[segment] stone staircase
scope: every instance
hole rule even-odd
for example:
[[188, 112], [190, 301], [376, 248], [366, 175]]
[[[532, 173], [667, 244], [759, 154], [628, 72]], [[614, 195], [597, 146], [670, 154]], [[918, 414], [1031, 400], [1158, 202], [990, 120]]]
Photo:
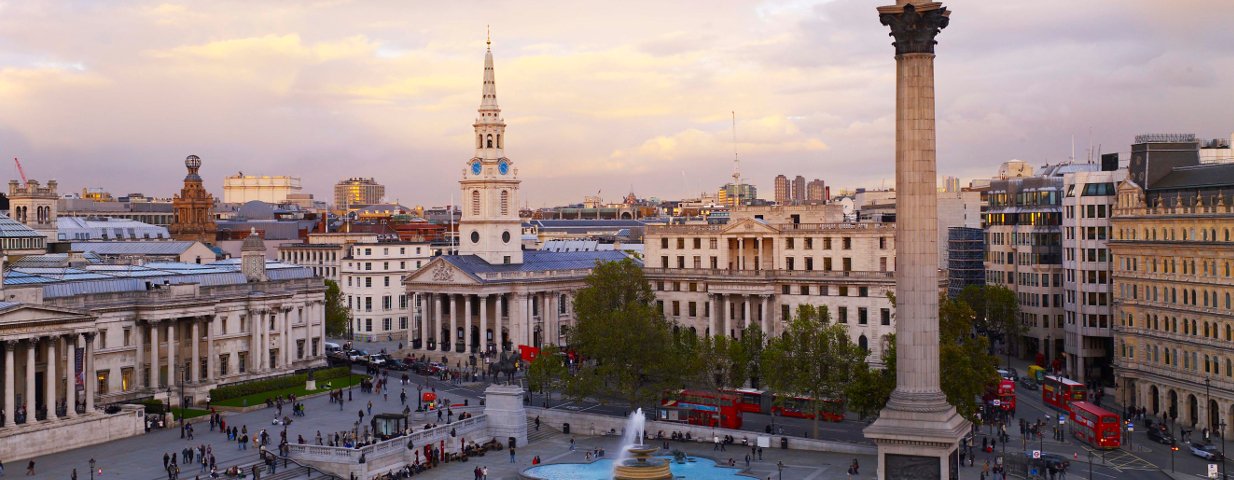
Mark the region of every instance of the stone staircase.
[[534, 417], [527, 420], [527, 425], [528, 443], [533, 444], [537, 442], [560, 434], [560, 432], [551, 428], [544, 422], [541, 423], [540, 431], [536, 431]]

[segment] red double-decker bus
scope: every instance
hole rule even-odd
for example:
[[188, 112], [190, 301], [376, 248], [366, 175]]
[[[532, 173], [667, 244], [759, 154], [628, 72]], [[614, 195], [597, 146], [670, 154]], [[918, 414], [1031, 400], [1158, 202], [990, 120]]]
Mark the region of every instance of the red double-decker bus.
[[1121, 444], [1121, 421], [1118, 415], [1086, 401], [1075, 401], [1070, 404], [1072, 410], [1070, 416], [1073, 435], [1077, 438], [1097, 448], [1104, 449], [1118, 449]]
[[737, 409], [743, 412], [752, 413], [768, 413], [771, 401], [771, 396], [764, 391], [750, 388], [722, 388], [721, 392], [727, 394], [735, 395]]
[[1016, 406], [1015, 385], [1014, 381], [1006, 379], [1000, 379], [998, 382], [989, 386], [986, 393], [983, 398], [986, 403], [993, 406], [997, 399], [996, 408], [1006, 411], [1014, 411]]
[[736, 407], [737, 399], [736, 395], [715, 392], [695, 390], [677, 390], [666, 392], [657, 413], [657, 419], [662, 421], [705, 426], [738, 429], [742, 424], [742, 412]]
[[824, 421], [839, 422], [844, 419], [844, 407], [842, 401], [833, 399], [822, 400], [817, 403], [817, 413], [812, 411], [815, 407], [815, 402], [811, 397], [801, 396], [789, 396], [776, 394], [771, 410], [772, 415], [778, 415], [786, 417], [813, 419], [820, 414]]
[[1082, 402], [1087, 400], [1086, 387], [1081, 383], [1065, 378], [1047, 375], [1041, 385], [1043, 403], [1053, 408], [1071, 413], [1071, 404], [1075, 402]]

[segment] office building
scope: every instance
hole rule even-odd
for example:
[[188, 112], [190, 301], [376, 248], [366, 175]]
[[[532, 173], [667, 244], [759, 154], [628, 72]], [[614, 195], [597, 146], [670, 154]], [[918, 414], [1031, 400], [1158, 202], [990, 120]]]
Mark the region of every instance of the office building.
[[364, 178], [355, 177], [337, 182], [334, 188], [334, 208], [339, 211], [345, 212], [366, 206], [380, 204], [385, 195], [385, 186], [377, 183], [374, 178]]
[[224, 195], [223, 202], [230, 204], [242, 204], [251, 201], [260, 201], [268, 203], [278, 204], [287, 202], [301, 191], [301, 177], [281, 176], [261, 176], [245, 175], [241, 172], [224, 178]]

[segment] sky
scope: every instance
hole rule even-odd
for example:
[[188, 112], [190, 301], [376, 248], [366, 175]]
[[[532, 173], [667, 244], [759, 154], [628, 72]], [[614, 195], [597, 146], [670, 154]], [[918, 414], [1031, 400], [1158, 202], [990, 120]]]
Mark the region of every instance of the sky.
[[[695, 196], [729, 181], [737, 154], [743, 177], [770, 198], [775, 174], [821, 179], [837, 189], [894, 185], [894, 50], [874, 8], [892, 0], [608, 2], [546, 1], [216, 1], [191, 3], [0, 0], [0, 157], [20, 157], [28, 178], [59, 180], [62, 194], [97, 186], [111, 192], [168, 196], [180, 189], [185, 155], [199, 155], [208, 191], [221, 198], [224, 175], [299, 175], [305, 192], [330, 202], [333, 183], [351, 176], [373, 177], [387, 186], [387, 199], [409, 205], [442, 205], [458, 194], [457, 180], [473, 152], [472, 125], [480, 99], [486, 27], [491, 29], [498, 99], [508, 126], [506, 152], [520, 171], [523, 202], [531, 208], [577, 202], [592, 194], [614, 202], [627, 193], [667, 199]], [[1136, 134], [1181, 132], [1229, 139], [1234, 108], [1234, 34], [1226, 1], [1060, 0], [952, 0], [951, 25], [938, 36], [936, 68], [939, 173], [968, 179], [989, 177], [1005, 160], [1022, 159], [1036, 165], [1099, 152], [1127, 152]], [[19, 178], [12, 164], [2, 163], [9, 178]]]

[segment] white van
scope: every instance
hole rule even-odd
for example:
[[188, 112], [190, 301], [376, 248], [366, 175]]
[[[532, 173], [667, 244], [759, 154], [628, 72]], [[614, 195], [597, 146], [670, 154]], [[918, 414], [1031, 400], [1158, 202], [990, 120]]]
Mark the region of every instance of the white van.
[[324, 342], [325, 348], [325, 354], [329, 354], [340, 351], [341, 347], [339, 344], [331, 342]]

